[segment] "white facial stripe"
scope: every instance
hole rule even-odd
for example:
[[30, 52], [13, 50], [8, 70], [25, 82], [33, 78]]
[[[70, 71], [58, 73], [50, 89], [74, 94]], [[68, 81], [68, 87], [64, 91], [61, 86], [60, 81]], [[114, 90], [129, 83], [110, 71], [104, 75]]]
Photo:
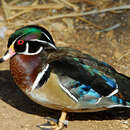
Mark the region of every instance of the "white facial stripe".
[[51, 40], [46, 33], [42, 32], [47, 38], [50, 42]]
[[36, 55], [40, 53], [43, 49], [43, 47], [40, 47], [38, 51], [34, 53], [30, 53], [29, 50], [29, 43], [26, 43], [26, 48], [24, 52], [19, 52], [19, 54], [30, 55]]
[[24, 53], [26, 53], [24, 54], [29, 53], [29, 43], [26, 43], [26, 47]]
[[55, 49], [57, 48], [52, 44], [49, 42], [37, 39], [33, 39], [29, 41], [35, 41], [43, 43], [46, 45], [48, 44]]
[[34, 82], [32, 87], [32, 91], [37, 87], [44, 74], [45, 74], [49, 67], [49, 64], [45, 65], [47, 66], [41, 71], [43, 72], [39, 72]]
[[40, 53], [43, 49], [43, 47], [40, 47], [38, 51], [34, 53], [28, 53], [28, 55], [36, 55]]

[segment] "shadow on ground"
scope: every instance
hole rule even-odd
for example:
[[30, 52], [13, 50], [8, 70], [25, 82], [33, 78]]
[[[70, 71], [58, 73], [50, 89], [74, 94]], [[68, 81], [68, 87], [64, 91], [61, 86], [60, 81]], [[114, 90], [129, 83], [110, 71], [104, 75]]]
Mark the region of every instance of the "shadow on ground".
[[[58, 118], [60, 115], [60, 113], [61, 112], [46, 108], [35, 103], [28, 98], [15, 84], [11, 76], [10, 71], [6, 70], [4, 71], [0, 71], [0, 96], [1, 100], [2, 100], [10, 105], [15, 108], [19, 110], [27, 113], [34, 114], [45, 117], [50, 116], [53, 118]], [[107, 111], [98, 112], [92, 113], [69, 113], [69, 120], [105, 120], [122, 119], [128, 119], [130, 116], [130, 109], [122, 108], [117, 108]]]

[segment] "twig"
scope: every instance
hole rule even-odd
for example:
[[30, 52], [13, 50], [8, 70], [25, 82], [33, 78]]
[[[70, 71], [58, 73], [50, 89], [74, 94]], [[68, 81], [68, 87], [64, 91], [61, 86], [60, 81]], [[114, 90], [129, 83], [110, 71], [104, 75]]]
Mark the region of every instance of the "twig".
[[33, 6], [37, 6], [38, 2], [38, 0], [35, 0], [32, 4]]
[[103, 27], [99, 26], [98, 26], [95, 24], [82, 17], [79, 17], [79, 19], [95, 27], [98, 29], [103, 29]]
[[75, 3], [81, 2], [85, 2], [90, 5], [96, 5], [96, 2], [89, 0], [69, 0], [70, 2]]
[[63, 4], [57, 4], [59, 5], [55, 4], [42, 4], [44, 5], [30, 6], [22, 6], [24, 7], [20, 6], [9, 6], [9, 9], [12, 10], [28, 10], [41, 9], [60, 9], [64, 7]]
[[99, 31], [96, 32], [105, 32], [113, 30], [119, 27], [120, 27], [121, 24], [119, 23], [117, 24], [116, 24], [112, 26]]
[[1, 0], [3, 10], [4, 10], [5, 15], [6, 19], [7, 19], [9, 15], [8, 12], [8, 8], [6, 3], [5, 0]]
[[14, 14], [16, 15], [10, 16], [8, 19], [7, 17], [7, 21], [13, 20], [15, 18], [23, 14], [31, 11], [32, 10], [22, 10], [24, 11], [19, 11], [21, 12]]
[[53, 2], [55, 2], [59, 4], [60, 3], [62, 3], [58, 0], [53, 0]]
[[80, 10], [79, 9], [79, 7], [73, 4], [72, 4], [69, 2], [65, 0], [59, 0], [62, 2], [65, 4], [66, 4], [71, 7], [76, 11]]
[[61, 18], [70, 17], [76, 17], [89, 15], [94, 14], [103, 13], [116, 10], [129, 9], [130, 9], [130, 5], [124, 5], [122, 6], [110, 8], [105, 9], [101, 10], [97, 11], [99, 10], [88, 11], [90, 12], [76, 13], [65, 14], [53, 16], [49, 16], [45, 18], [42, 18], [38, 20], [28, 23], [29, 24], [34, 24], [44, 21], [48, 20], [52, 20]]
[[17, 4], [16, 3], [20, 0], [14, 0], [10, 2], [9, 5]]
[[4, 25], [5, 23], [3, 21], [1, 24], [0, 22], [0, 27]]
[[118, 60], [119, 61], [124, 57], [130, 54], [130, 48], [125, 54], [121, 56]]
[[45, 0], [41, 0], [44, 5], [46, 2]]
[[[21, 11], [18, 13], [8, 18], [7, 21], [11, 20], [23, 14], [31, 11], [32, 10], [24, 10], [22, 11]], [[32, 6], [37, 6], [38, 2], [39, 1], [35, 0], [32, 4]]]

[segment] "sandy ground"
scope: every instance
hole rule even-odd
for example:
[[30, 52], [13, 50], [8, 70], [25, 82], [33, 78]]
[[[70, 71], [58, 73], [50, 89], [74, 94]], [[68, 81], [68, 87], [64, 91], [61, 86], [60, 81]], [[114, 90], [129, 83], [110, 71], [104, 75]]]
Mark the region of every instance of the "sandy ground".
[[[114, 30], [102, 33], [96, 32], [97, 30], [94, 26], [89, 26], [85, 23], [78, 20], [69, 19], [69, 22], [72, 22], [73, 28], [68, 27], [69, 25], [60, 21], [55, 21], [50, 25], [46, 26], [49, 30], [53, 36], [57, 46], [67, 46], [75, 48], [92, 55], [99, 59], [104, 61], [108, 63], [114, 67], [120, 72], [130, 77], [130, 11], [124, 11], [123, 13], [115, 14], [109, 14], [109, 12], [106, 16], [100, 15], [96, 15], [88, 17], [88, 20], [95, 22], [96, 25], [100, 25], [109, 27], [119, 22], [121, 25], [120, 27]], [[9, 69], [9, 63], [7, 62], [0, 65], [0, 130], [40, 130], [35, 126], [45, 123], [45, 117], [52, 117], [58, 119], [60, 112], [46, 108], [34, 103], [23, 94], [15, 84], [12, 79]], [[130, 130], [130, 109], [113, 109], [113, 110], [94, 113], [69, 113], [68, 116], [69, 124], [66, 130]], [[6, 50], [7, 40], [8, 42], [8, 36], [6, 36], [5, 39], [0, 39], [0, 48], [2, 48], [0, 52], [0, 56], [2, 56]], [[8, 27], [10, 31], [15, 31], [15, 25], [12, 27]]]

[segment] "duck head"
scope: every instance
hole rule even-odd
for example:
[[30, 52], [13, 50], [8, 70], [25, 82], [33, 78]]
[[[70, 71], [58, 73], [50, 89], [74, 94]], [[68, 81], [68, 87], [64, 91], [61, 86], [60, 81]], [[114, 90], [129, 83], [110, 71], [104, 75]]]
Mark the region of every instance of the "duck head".
[[56, 50], [56, 47], [54, 42], [50, 34], [45, 28], [39, 26], [35, 26], [33, 25], [31, 26], [26, 26], [16, 30], [9, 38], [7, 47], [8, 49], [4, 55], [0, 60], [0, 64], [1, 63], [9, 59], [15, 55], [19, 54], [28, 55], [36, 55], [40, 53], [42, 51], [44, 51], [48, 49], [52, 49]]

